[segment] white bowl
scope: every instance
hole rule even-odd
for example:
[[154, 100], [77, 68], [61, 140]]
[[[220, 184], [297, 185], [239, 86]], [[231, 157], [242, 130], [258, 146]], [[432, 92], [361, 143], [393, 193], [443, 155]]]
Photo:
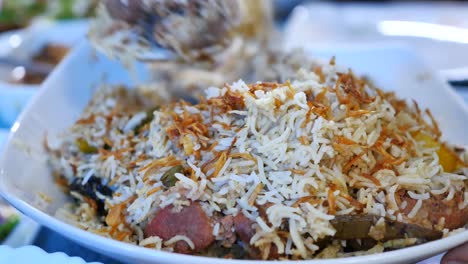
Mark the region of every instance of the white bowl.
[[[29, 218], [19, 213], [20, 221], [18, 224], [6, 238], [4, 241], [1, 241], [0, 245], [10, 246], [15, 248], [23, 246], [30, 245], [36, 237], [38, 233], [40, 228], [39, 224], [35, 222]], [[0, 151], [1, 151], [6, 141], [9, 131], [10, 130], [0, 129]], [[0, 198], [0, 205], [5, 202]], [[2, 263], [1, 258], [0, 259], [0, 263]], [[0, 251], [0, 257], [2, 254]]]
[[[45, 156], [42, 146], [43, 139], [46, 133], [57, 133], [72, 125], [89, 100], [96, 85], [104, 81], [115, 84], [119, 83], [128, 84], [132, 81], [127, 72], [118, 64], [110, 61], [92, 50], [88, 43], [84, 43], [75, 49], [45, 82], [43, 87], [21, 115], [12, 128], [12, 132], [0, 161], [0, 192], [3, 197], [25, 214], [40, 223], [89, 248], [124, 262], [137, 263], [263, 263], [258, 261], [240, 261], [200, 257], [157, 251], [124, 243], [99, 236], [77, 228], [54, 218], [54, 213], [66, 200], [66, 195], [60, 191], [53, 181], [46, 163]], [[400, 96], [416, 98], [422, 107], [430, 107], [445, 133], [445, 137], [452, 142], [467, 145], [468, 117], [467, 107], [455, 93], [426, 67], [412, 52], [402, 48], [385, 46], [344, 49], [332, 51], [328, 50], [317, 50], [314, 54], [328, 57], [336, 54], [338, 63], [352, 66], [358, 74], [366, 74], [376, 80], [378, 85], [386, 89], [394, 89]], [[468, 241], [468, 230], [447, 238], [404, 249], [366, 256], [328, 260], [309, 260], [304, 262], [313, 264], [328, 263], [412, 263], [440, 253]], [[38, 193], [44, 194], [52, 199], [51, 203], [45, 202]], [[286, 261], [283, 263], [295, 263], [295, 261]]]
[[0, 129], [0, 150], [1, 150], [3, 146], [6, 142], [7, 137], [9, 133], [9, 130], [4, 129]]
[[9, 84], [5, 87], [4, 83], [0, 82], [0, 128], [9, 128], [14, 122], [18, 116], [37, 91], [38, 88], [30, 87], [25, 87], [17, 85], [13, 85]]

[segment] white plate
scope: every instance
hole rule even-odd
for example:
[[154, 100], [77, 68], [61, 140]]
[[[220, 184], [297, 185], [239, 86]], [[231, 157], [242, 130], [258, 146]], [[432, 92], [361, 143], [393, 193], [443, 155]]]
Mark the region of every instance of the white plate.
[[[63, 253], [54, 253], [50, 254], [37, 247], [33, 246], [27, 246], [15, 249], [10, 247], [4, 246], [0, 246], [0, 263], [31, 264], [29, 263], [42, 264], [65, 264], [63, 263], [72, 264], [86, 264], [87, 262], [80, 258], [76, 257], [70, 257]], [[88, 264], [99, 264], [94, 262]]]
[[[0, 194], [18, 209], [38, 222], [64, 235], [77, 242], [101, 253], [128, 263], [262, 263], [257, 261], [241, 261], [189, 256], [153, 250], [123, 243], [90, 233], [65, 223], [53, 217], [54, 213], [65, 201], [66, 197], [53, 182], [45, 160], [42, 144], [45, 133], [58, 133], [72, 124], [78, 117], [90, 98], [94, 87], [105, 78], [108, 83], [130, 83], [130, 76], [121, 66], [95, 53], [85, 42], [71, 54], [54, 72], [12, 128], [14, 132], [8, 142], [0, 161]], [[431, 107], [435, 115], [440, 121], [440, 127], [445, 133], [445, 137], [456, 143], [468, 145], [466, 134], [468, 122], [467, 106], [436, 76], [410, 51], [397, 47], [387, 47], [383, 46], [336, 50], [332, 52], [328, 50], [315, 51], [315, 54], [325, 56], [336, 55], [338, 63], [352, 65], [359, 74], [366, 73], [385, 89], [393, 89], [401, 96], [412, 97], [418, 100], [423, 107]], [[332, 260], [310, 260], [303, 263], [412, 263], [440, 253], [468, 241], [468, 231], [453, 236], [421, 245], [375, 255]], [[53, 199], [51, 203], [46, 203], [37, 196], [40, 191]]]

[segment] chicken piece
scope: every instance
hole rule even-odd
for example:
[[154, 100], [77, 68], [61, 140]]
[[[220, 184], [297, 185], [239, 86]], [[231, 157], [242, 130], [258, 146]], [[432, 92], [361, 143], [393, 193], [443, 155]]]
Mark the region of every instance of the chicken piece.
[[221, 216], [215, 217], [215, 221], [219, 223], [220, 225], [219, 231], [218, 234], [218, 240], [220, 240], [220, 245], [226, 248], [231, 248], [234, 243], [236, 242], [237, 238], [236, 234], [234, 230], [234, 218], [231, 214], [226, 216]]
[[[422, 205], [417, 214], [412, 219], [407, 216], [412, 210], [416, 204], [417, 200], [413, 199], [404, 191], [400, 191], [396, 193], [396, 199], [406, 222], [419, 225], [431, 229], [435, 229], [441, 218], [445, 218], [444, 228], [448, 228], [450, 230], [459, 228], [465, 226], [468, 222], [468, 206], [460, 210], [458, 206], [463, 203], [463, 192], [456, 192], [452, 200], [447, 201], [445, 195], [432, 195], [428, 200], [423, 200]], [[403, 210], [401, 205], [406, 201], [406, 206]]]
[[251, 239], [255, 233], [255, 231], [252, 226], [254, 222], [248, 218], [242, 213], [238, 213], [234, 218], [234, 228], [236, 233], [242, 241], [248, 245], [249, 245]]
[[[244, 243], [251, 258], [256, 259], [261, 259], [262, 255], [261, 251], [257, 248], [250, 245], [250, 240], [255, 234], [255, 230], [253, 226], [254, 222], [248, 218], [242, 213], [238, 213], [234, 218], [234, 228], [237, 235], [243, 243]], [[279, 258], [278, 250], [275, 244], [271, 244], [270, 250], [267, 259], [276, 260]]]
[[187, 254], [197, 252], [206, 248], [216, 240], [212, 233], [212, 221], [203, 210], [199, 203], [193, 203], [189, 206], [185, 207], [179, 212], [174, 211], [174, 206], [169, 206], [159, 210], [151, 221], [146, 227], [144, 231], [146, 237], [153, 236], [157, 236], [166, 241], [177, 235], [182, 235], [187, 237], [194, 243], [194, 249], [191, 249], [187, 243], [183, 241], [178, 241], [174, 247], [175, 252]]

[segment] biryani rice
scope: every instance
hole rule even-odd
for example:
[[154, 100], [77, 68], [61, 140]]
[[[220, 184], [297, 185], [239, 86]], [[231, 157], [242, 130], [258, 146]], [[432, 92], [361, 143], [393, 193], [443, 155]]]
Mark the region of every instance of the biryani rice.
[[[444, 194], [445, 200], [462, 199], [457, 208], [464, 211], [468, 205], [466, 153], [456, 157], [456, 171], [444, 171], [437, 150], [449, 148], [441, 144], [438, 126], [414, 104], [409, 104], [357, 77], [350, 71], [341, 71], [333, 62], [299, 70], [291, 80], [284, 83], [258, 82], [249, 85], [240, 80], [224, 87], [209, 87], [200, 103], [193, 105], [182, 101], [166, 104], [150, 101], [137, 89], [103, 86], [98, 90], [78, 121], [60, 137], [62, 141], [59, 148], [49, 147], [51, 169], [70, 183], [77, 180], [84, 185], [94, 176], [114, 190], [110, 196], [97, 192], [96, 196], [103, 200], [107, 217], [98, 214], [95, 205], [79, 194], [72, 194], [79, 202], [57, 212], [58, 216], [87, 230], [122, 241], [156, 249], [174, 251], [174, 243], [182, 240], [193, 249], [195, 243], [182, 234], [165, 241], [157, 236], [145, 237], [144, 229], [161, 209], [171, 205], [179, 211], [197, 201], [208, 217], [237, 215], [241, 213], [253, 222], [255, 233], [248, 242], [259, 249], [263, 258], [268, 258], [273, 244], [280, 259], [300, 259], [347, 256], [341, 243], [333, 243], [323, 249], [318, 242], [334, 235], [336, 231], [330, 221], [337, 215], [370, 214], [407, 223], [420, 223], [417, 216], [425, 201]], [[176, 184], [168, 189], [162, 179], [167, 171], [181, 164], [184, 170], [174, 174]], [[97, 151], [84, 154], [75, 143], [82, 138]], [[396, 194], [403, 191], [415, 202], [409, 213], [403, 213], [409, 203]], [[223, 240], [221, 224], [215, 223], [212, 230], [217, 240]], [[367, 253], [381, 252], [392, 243], [379, 243]], [[107, 221], [111, 212], [115, 214], [112, 224]], [[398, 241], [404, 247], [416, 242]], [[444, 230], [443, 224], [429, 228]], [[421, 140], [421, 133], [433, 141]]]

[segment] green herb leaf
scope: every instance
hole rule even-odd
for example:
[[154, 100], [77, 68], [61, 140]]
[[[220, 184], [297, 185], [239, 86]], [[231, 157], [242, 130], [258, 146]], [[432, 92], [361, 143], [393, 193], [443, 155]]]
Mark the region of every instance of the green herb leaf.
[[185, 170], [184, 169], [182, 165], [179, 165], [172, 168], [165, 172], [161, 178], [161, 180], [164, 186], [168, 188], [174, 186], [178, 180], [175, 176], [176, 173], [181, 173]]
[[80, 138], [76, 140], [76, 144], [81, 152], [85, 153], [86, 154], [93, 154], [98, 152], [98, 149], [95, 147], [89, 144], [85, 139], [81, 138]]
[[0, 241], [2, 241], [8, 237], [8, 236], [11, 232], [16, 226], [19, 222], [20, 221], [19, 216], [15, 215], [12, 216], [11, 216], [1, 225], [0, 226]]
[[139, 125], [134, 128], [134, 132], [136, 133], [140, 132], [140, 131], [145, 125], [150, 123], [154, 118], [154, 111], [156, 111], [160, 109], [160, 108], [161, 107], [157, 106], [151, 109], [146, 112], [146, 117]]

